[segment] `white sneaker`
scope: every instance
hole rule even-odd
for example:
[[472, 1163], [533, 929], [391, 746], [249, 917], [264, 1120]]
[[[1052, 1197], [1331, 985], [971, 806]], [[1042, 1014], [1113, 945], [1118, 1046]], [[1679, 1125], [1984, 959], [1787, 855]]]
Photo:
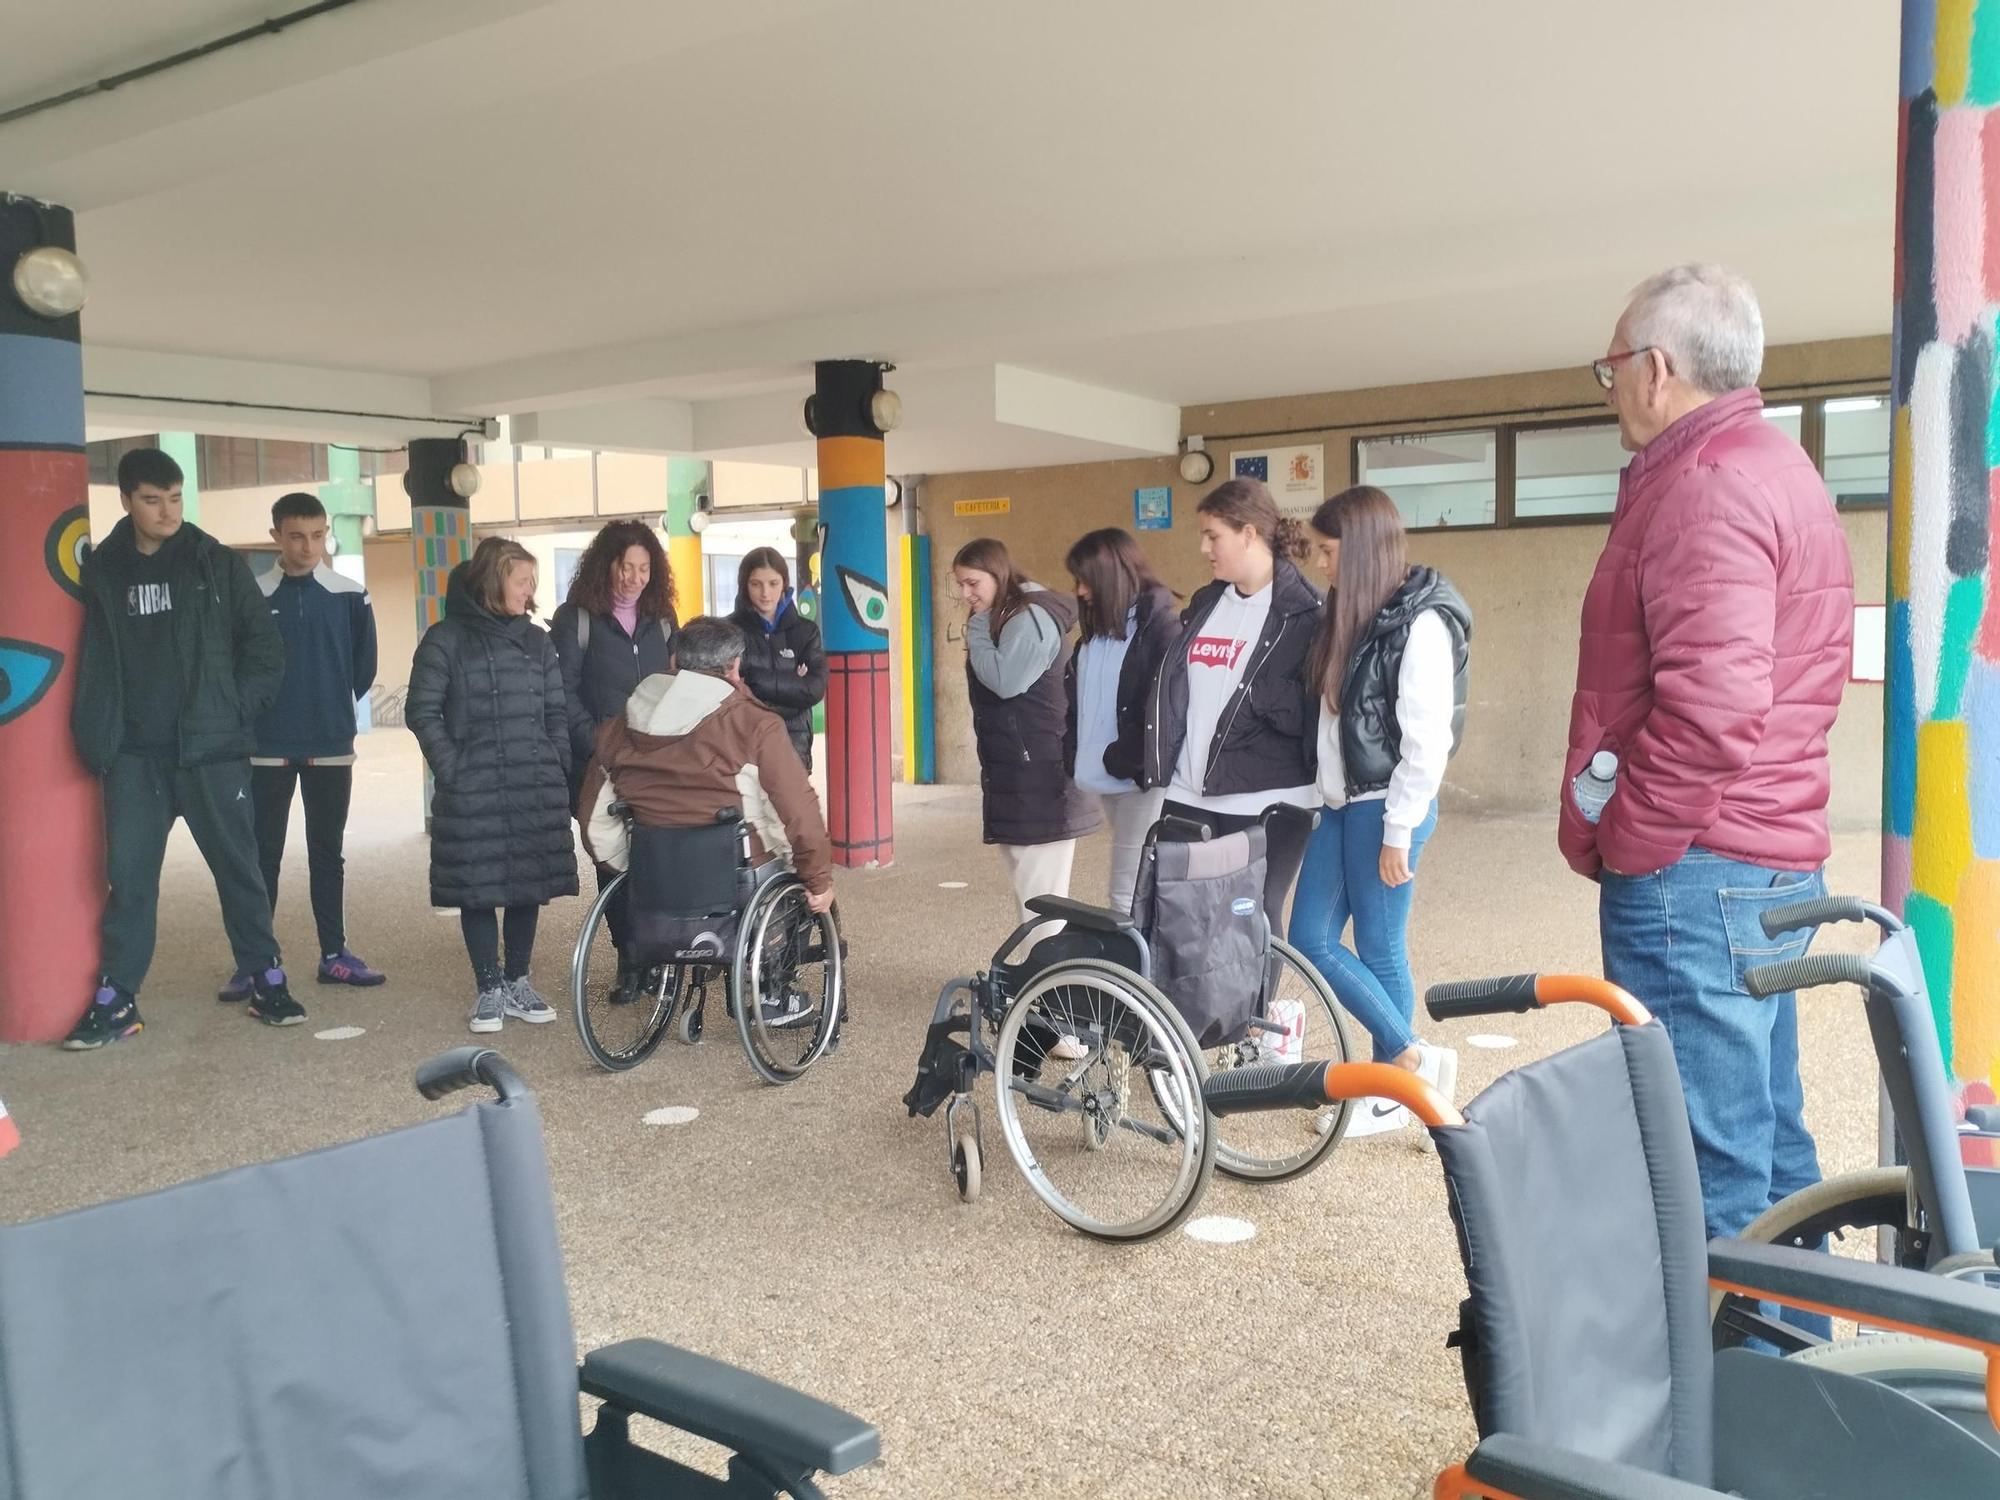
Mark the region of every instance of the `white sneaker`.
[[1090, 1049], [1081, 1039], [1073, 1035], [1063, 1035], [1049, 1048], [1049, 1056], [1064, 1060], [1082, 1060], [1090, 1055]]
[[[1458, 1059], [1454, 1049], [1417, 1042], [1419, 1061], [1417, 1075], [1448, 1102], [1454, 1104]], [[1436, 1148], [1427, 1128], [1421, 1134], [1419, 1150], [1432, 1151]]]
[[[1412, 1118], [1406, 1107], [1381, 1098], [1367, 1097], [1356, 1100], [1343, 1138], [1349, 1140], [1397, 1131], [1408, 1125]], [[1330, 1112], [1326, 1117], [1330, 1124], [1332, 1116]]]
[[511, 981], [504, 995], [504, 1007], [506, 1016], [534, 1024], [553, 1022], [557, 1018], [554, 1010], [533, 987], [526, 975]]
[[504, 1013], [511, 989], [503, 983], [480, 991], [476, 1003], [476, 1007], [469, 1024], [469, 1030], [476, 1034], [496, 1033], [502, 1029]]

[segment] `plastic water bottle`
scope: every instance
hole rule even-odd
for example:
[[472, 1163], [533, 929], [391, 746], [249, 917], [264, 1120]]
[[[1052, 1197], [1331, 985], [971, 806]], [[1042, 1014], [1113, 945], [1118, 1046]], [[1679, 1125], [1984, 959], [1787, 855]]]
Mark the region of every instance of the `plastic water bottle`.
[[1598, 823], [1604, 808], [1616, 790], [1616, 779], [1619, 763], [1617, 755], [1607, 750], [1599, 750], [1573, 781], [1573, 793], [1578, 807], [1586, 821], [1594, 825]]

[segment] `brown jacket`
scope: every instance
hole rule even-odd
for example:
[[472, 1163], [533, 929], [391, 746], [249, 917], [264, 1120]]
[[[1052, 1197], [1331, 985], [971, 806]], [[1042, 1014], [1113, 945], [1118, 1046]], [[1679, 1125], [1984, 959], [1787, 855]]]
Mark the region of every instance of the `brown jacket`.
[[624, 818], [609, 811], [613, 801], [624, 801], [643, 827], [682, 827], [708, 824], [719, 808], [738, 808], [752, 831], [753, 854], [784, 858], [812, 893], [830, 888], [830, 841], [813, 787], [781, 719], [742, 689], [719, 677], [686, 671], [642, 679], [622, 713], [598, 727], [595, 752], [581, 788], [585, 847], [599, 863], [623, 869], [629, 856]]

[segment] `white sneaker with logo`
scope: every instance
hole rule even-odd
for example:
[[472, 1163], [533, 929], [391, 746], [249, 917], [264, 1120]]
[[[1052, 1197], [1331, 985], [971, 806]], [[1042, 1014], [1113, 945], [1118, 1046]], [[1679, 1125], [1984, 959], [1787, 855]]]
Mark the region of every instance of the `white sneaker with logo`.
[[[1455, 1095], [1458, 1061], [1455, 1049], [1418, 1042], [1419, 1060], [1417, 1075], [1444, 1097], [1447, 1103], [1455, 1104]], [[1419, 1144], [1420, 1149], [1430, 1151], [1436, 1148], [1426, 1128]]]
[[1405, 1107], [1383, 1098], [1369, 1097], [1356, 1100], [1343, 1138], [1349, 1140], [1397, 1131], [1408, 1125], [1412, 1117]]

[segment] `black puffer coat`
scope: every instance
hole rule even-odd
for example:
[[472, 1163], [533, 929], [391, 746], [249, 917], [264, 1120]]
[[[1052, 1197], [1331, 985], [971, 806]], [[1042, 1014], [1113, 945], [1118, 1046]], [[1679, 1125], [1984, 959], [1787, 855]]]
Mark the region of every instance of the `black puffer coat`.
[[431, 836], [431, 899], [434, 906], [477, 909], [543, 903], [579, 891], [568, 785], [570, 742], [560, 665], [549, 635], [525, 616], [502, 619], [482, 608], [464, 589], [464, 564], [449, 579], [446, 618], [423, 635], [413, 661], [404, 715], [436, 777]]
[[809, 770], [812, 765], [812, 709], [825, 697], [827, 685], [825, 654], [817, 624], [800, 616], [788, 592], [781, 605], [775, 627], [767, 632], [762, 617], [742, 596], [730, 618], [745, 636], [745, 651], [739, 668], [745, 685], [754, 697], [783, 718], [791, 741]]
[[[1074, 838], [1095, 830], [1100, 820], [1095, 796], [1075, 785], [1065, 762], [1066, 714], [1064, 683], [1072, 648], [1064, 637], [1052, 664], [1022, 693], [1002, 698], [977, 677], [968, 658], [967, 679], [982, 786], [983, 842], [994, 844], [1029, 846]], [[1077, 620], [1077, 605], [1072, 596], [1036, 589], [1022, 614], [1035, 629], [1066, 637]], [[986, 629], [984, 615], [972, 628]]]
[[[573, 803], [594, 745], [597, 727], [624, 712], [630, 696], [642, 678], [670, 670], [674, 620], [641, 618], [636, 636], [628, 635], [615, 616], [590, 614], [567, 602], [554, 611], [548, 632], [560, 660], [570, 741], [570, 783]], [[579, 630], [579, 616], [589, 623]]]
[[1340, 741], [1347, 797], [1388, 788], [1401, 757], [1401, 729], [1396, 712], [1401, 666], [1412, 623], [1425, 611], [1437, 610], [1451, 639], [1454, 666], [1452, 732], [1453, 753], [1461, 741], [1467, 697], [1472, 616], [1468, 605], [1450, 582], [1430, 567], [1416, 566], [1378, 614], [1347, 667], [1341, 693]]

